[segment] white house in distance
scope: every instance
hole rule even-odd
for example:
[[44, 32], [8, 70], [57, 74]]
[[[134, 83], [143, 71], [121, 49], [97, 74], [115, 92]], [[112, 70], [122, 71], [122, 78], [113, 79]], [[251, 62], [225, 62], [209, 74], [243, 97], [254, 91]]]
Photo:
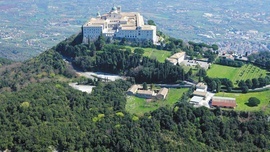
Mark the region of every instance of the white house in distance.
[[166, 59], [168, 60], [166, 61], [168, 61], [175, 65], [178, 63], [179, 64], [184, 61], [186, 53], [187, 52], [179, 52], [177, 53], [176, 53], [170, 57]]
[[153, 42], [153, 43], [157, 42], [156, 30], [156, 26], [150, 25], [145, 25], [144, 22], [143, 16], [139, 15], [141, 14], [137, 12], [122, 12], [120, 6], [116, 7], [112, 7], [111, 11], [105, 14], [101, 15], [98, 12], [96, 17], [91, 19], [83, 25], [83, 40], [85, 43], [89, 39], [92, 41], [96, 40], [100, 35], [101, 34], [102, 34], [106, 37], [115, 38], [123, 38], [130, 39], [145, 40], [149, 40]]

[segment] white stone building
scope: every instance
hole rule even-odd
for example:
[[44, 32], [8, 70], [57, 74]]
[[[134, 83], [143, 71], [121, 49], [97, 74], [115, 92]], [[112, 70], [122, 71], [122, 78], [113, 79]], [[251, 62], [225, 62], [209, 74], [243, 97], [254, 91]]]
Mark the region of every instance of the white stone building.
[[137, 12], [122, 12], [120, 6], [116, 7], [114, 6], [109, 13], [102, 15], [101, 16], [98, 12], [96, 18], [91, 18], [88, 22], [83, 25], [83, 40], [85, 43], [89, 39], [92, 41], [96, 40], [99, 36], [101, 34], [108, 38], [116, 38], [120, 39], [123, 38], [130, 39], [145, 40], [149, 40], [156, 44], [157, 40], [156, 31], [156, 26], [150, 25], [145, 25], [144, 23], [143, 16], [139, 15], [141, 14]]
[[169, 58], [167, 58], [168, 61], [175, 65], [177, 65], [177, 62], [179, 64], [184, 61], [186, 54], [186, 52], [179, 52], [174, 54]]

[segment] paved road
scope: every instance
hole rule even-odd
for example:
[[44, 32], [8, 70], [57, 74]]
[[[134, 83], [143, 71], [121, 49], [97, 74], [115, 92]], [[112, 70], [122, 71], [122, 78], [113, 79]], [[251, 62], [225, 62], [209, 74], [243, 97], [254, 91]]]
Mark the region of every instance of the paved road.
[[89, 93], [90, 94], [95, 86], [85, 85], [77, 85], [77, 83], [70, 83], [69, 85], [74, 88], [74, 89], [79, 90], [83, 92]]
[[260, 91], [265, 89], [270, 88], [270, 85], [266, 85], [266, 86], [260, 88], [250, 89], [248, 90], [251, 91]]

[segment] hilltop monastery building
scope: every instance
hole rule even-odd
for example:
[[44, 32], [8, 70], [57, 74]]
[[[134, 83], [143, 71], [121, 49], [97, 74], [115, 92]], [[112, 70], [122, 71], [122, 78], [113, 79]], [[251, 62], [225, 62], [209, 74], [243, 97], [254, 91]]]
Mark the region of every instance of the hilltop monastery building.
[[92, 41], [96, 40], [100, 35], [102, 33], [105, 37], [110, 38], [122, 39], [123, 38], [130, 39], [145, 40], [149, 40], [153, 42], [154, 44], [157, 40], [156, 31], [156, 26], [150, 25], [145, 25], [144, 22], [143, 16], [139, 15], [141, 14], [137, 12], [122, 12], [120, 6], [116, 7], [114, 6], [109, 13], [102, 15], [101, 16], [98, 12], [96, 18], [91, 18], [88, 22], [83, 25], [83, 38], [85, 43], [89, 39]]

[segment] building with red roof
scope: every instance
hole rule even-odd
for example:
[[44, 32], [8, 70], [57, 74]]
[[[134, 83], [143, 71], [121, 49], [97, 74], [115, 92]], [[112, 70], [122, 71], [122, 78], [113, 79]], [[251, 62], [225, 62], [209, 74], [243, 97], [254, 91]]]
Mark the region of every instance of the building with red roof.
[[236, 99], [235, 98], [221, 97], [213, 97], [211, 102], [211, 106], [214, 107], [230, 108], [235, 108], [237, 106], [236, 101]]

